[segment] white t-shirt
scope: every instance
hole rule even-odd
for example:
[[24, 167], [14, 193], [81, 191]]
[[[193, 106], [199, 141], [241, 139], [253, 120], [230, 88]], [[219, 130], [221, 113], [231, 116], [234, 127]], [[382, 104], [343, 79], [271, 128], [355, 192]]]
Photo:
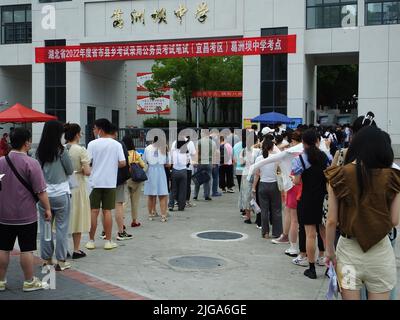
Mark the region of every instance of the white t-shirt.
[[122, 146], [119, 142], [111, 138], [100, 138], [90, 142], [87, 149], [89, 156], [92, 160], [92, 171], [89, 179], [89, 183], [92, 188], [116, 188], [119, 161], [126, 161]]
[[[272, 183], [277, 181], [277, 177], [276, 170], [277, 172], [277, 167], [276, 163], [270, 163], [260, 167], [260, 182]], [[265, 158], [261, 155], [262, 156], [258, 156], [255, 162], [256, 163], [264, 159]]]
[[173, 166], [173, 169], [178, 170], [185, 170], [187, 166], [187, 154], [180, 151], [181, 150], [175, 149], [171, 151], [171, 162]]
[[[190, 141], [186, 144], [188, 153], [186, 153], [187, 161], [187, 163], [190, 163], [190, 166], [188, 167], [187, 168], [188, 171], [193, 171], [193, 168], [192, 161], [193, 163], [192, 156], [193, 158], [196, 154], [196, 148], [194, 143], [192, 142], [194, 141]], [[176, 148], [176, 141], [174, 141], [171, 147], [171, 150], [175, 150]]]

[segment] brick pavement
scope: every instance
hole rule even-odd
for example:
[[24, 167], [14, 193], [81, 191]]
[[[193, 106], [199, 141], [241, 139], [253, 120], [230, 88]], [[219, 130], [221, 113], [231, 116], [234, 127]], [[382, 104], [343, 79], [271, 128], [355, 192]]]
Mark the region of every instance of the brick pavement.
[[[66, 270], [62, 272], [56, 272], [56, 290], [41, 290], [34, 292], [22, 292], [23, 274], [19, 264], [19, 252], [13, 251], [7, 274], [7, 290], [0, 293], [0, 300], [144, 300], [147, 298], [126, 290], [83, 273], [76, 270]], [[40, 259], [35, 257], [35, 275], [40, 278], [44, 276], [41, 272], [41, 264]]]

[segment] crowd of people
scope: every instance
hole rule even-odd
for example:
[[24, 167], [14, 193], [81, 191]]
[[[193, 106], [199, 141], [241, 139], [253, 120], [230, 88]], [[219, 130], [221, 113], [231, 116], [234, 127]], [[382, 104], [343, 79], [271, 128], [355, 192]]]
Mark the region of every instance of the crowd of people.
[[[0, 193], [0, 290], [6, 290], [5, 276], [11, 252], [18, 237], [21, 254], [21, 264], [25, 278], [23, 289], [27, 291], [42, 289], [44, 285], [33, 274], [33, 253], [36, 249], [37, 219], [37, 207], [39, 212], [40, 255], [45, 265], [54, 265], [59, 272], [71, 268], [68, 258], [77, 259], [87, 256], [81, 248], [81, 235], [89, 232], [89, 241], [84, 245], [87, 250], [95, 250], [98, 219], [100, 214], [103, 228], [104, 250], [111, 250], [119, 246], [112, 239], [113, 209], [117, 228], [116, 241], [133, 239], [127, 231], [123, 204], [130, 200], [131, 228], [141, 227], [138, 217], [138, 207], [142, 193], [147, 197], [148, 219], [168, 222], [170, 211], [183, 211], [196, 205], [202, 185], [205, 202], [226, 193], [237, 193], [238, 209], [246, 225], [255, 222], [262, 239], [289, 246], [281, 252], [292, 257], [292, 263], [306, 268], [304, 275], [312, 280], [317, 278], [316, 265], [328, 267], [331, 262], [335, 265], [343, 299], [356, 299], [366, 295], [370, 299], [386, 299], [395, 294], [396, 266], [393, 248], [400, 211], [400, 172], [395, 163], [389, 135], [376, 126], [373, 113], [369, 114], [359, 117], [352, 126], [321, 127], [301, 125], [294, 131], [279, 124], [274, 127], [243, 129], [240, 137], [233, 129], [223, 135], [203, 128], [199, 139], [184, 134], [174, 141], [165, 141], [164, 137], [154, 136], [142, 155], [136, 149], [132, 137], [128, 135], [118, 141], [118, 129], [106, 119], [96, 119], [93, 130], [95, 138], [86, 148], [80, 145], [81, 129], [79, 125], [52, 121], [46, 122], [35, 156], [28, 157], [32, 135], [25, 129], [16, 127], [10, 137], [11, 149], [6, 157], [0, 158], [0, 173], [4, 173], [3, 189]], [[68, 247], [68, 234], [72, 234], [73, 248]], [[50, 239], [46, 233], [46, 224], [51, 224]], [[157, 213], [157, 198], [161, 209]], [[194, 181], [194, 195], [190, 186]], [[346, 272], [350, 265], [352, 272]]]

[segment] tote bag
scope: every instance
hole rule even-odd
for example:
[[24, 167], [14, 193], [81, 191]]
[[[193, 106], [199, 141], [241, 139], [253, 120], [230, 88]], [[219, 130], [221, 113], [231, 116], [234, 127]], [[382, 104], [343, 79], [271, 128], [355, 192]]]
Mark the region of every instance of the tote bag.
[[135, 182], [142, 182], [148, 180], [148, 178], [144, 170], [136, 163], [132, 163], [130, 167], [131, 169], [131, 179]]

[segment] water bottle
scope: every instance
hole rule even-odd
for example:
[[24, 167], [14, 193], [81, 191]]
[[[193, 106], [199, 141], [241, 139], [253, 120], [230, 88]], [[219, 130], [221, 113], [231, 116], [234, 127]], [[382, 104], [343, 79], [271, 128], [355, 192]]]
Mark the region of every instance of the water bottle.
[[45, 221], [44, 224], [44, 240], [47, 241], [51, 241], [52, 237], [52, 228], [51, 221]]

